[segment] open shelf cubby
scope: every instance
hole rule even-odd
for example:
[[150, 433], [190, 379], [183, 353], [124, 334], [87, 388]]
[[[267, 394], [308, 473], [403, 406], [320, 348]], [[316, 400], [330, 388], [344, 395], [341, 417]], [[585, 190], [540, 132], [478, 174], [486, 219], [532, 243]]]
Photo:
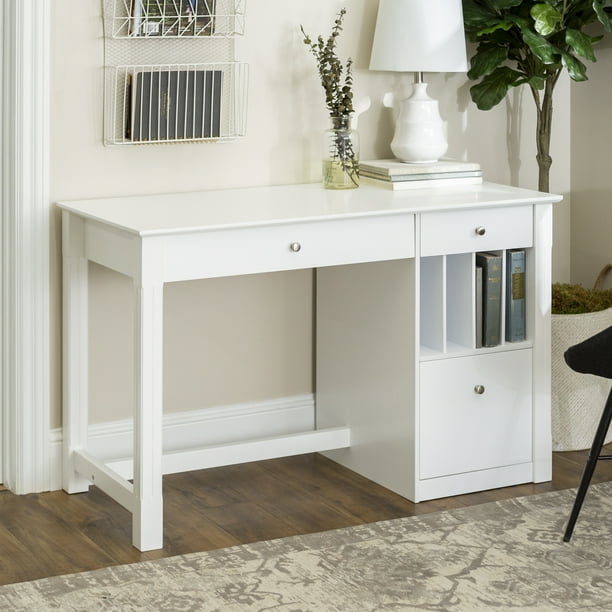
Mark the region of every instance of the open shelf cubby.
[[[477, 347], [476, 338], [477, 315], [476, 310], [476, 253], [465, 253], [422, 257], [420, 272], [420, 356], [422, 360], [473, 354], [478, 354], [489, 351], [510, 350], [531, 346], [531, 328], [532, 312], [528, 306], [525, 311], [526, 321], [526, 339], [518, 342], [510, 342], [506, 340], [506, 286], [509, 281], [506, 271], [507, 250], [490, 251], [501, 256], [502, 262], [500, 336], [499, 345], [487, 347]], [[531, 248], [525, 248], [526, 261], [525, 282], [526, 304], [530, 303], [528, 297], [534, 289], [531, 256]]]

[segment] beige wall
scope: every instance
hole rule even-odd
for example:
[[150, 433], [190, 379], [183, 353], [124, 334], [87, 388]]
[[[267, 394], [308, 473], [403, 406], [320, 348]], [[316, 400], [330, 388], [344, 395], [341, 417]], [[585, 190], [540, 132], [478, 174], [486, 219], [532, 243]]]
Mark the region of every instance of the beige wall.
[[[612, 262], [612, 119], [611, 110], [612, 90], [611, 68], [612, 64], [612, 40], [606, 38], [596, 48], [598, 61], [588, 67], [589, 81], [572, 85], [572, 113], [571, 120], [572, 142], [572, 181], [573, 203], [571, 219], [571, 279], [590, 288], [602, 266]], [[608, 278], [605, 286], [612, 287], [612, 278]]]
[[[104, 60], [100, 3], [92, 0], [53, 0], [51, 178], [52, 202], [65, 199], [316, 181], [320, 180], [320, 134], [328, 124], [313, 59], [301, 41], [300, 24], [311, 34], [328, 33], [336, 12], [344, 5], [348, 10], [339, 50], [355, 59], [355, 87], [357, 98], [370, 95], [373, 107], [359, 119], [363, 158], [388, 157], [393, 124], [391, 112], [381, 106], [382, 95], [389, 90], [399, 95], [409, 87], [411, 76], [368, 72], [367, 67], [377, 5], [375, 0], [249, 0], [247, 10], [247, 34], [237, 44], [237, 58], [250, 64], [249, 104], [247, 137], [231, 143], [104, 147], [102, 143], [102, 71]], [[166, 317], [165, 408], [171, 412], [312, 392], [312, 272], [297, 272], [168, 285], [165, 295]], [[450, 157], [480, 161], [487, 180], [535, 188], [536, 183], [532, 104], [527, 92], [511, 94], [508, 102], [489, 112], [480, 112], [470, 103], [466, 75], [429, 75], [429, 92], [440, 100], [441, 113], [448, 123]], [[92, 422], [111, 420], [129, 415], [131, 363], [129, 309], [132, 289], [127, 279], [96, 266], [91, 266], [92, 366], [96, 373], [91, 382]], [[57, 333], [52, 340], [54, 401], [52, 427], [60, 426], [60, 323], [59, 219], [52, 208], [54, 225], [52, 263], [53, 302], [52, 327]], [[556, 131], [552, 191], [569, 194], [569, 130]], [[569, 267], [567, 203], [557, 209], [555, 275], [563, 277]], [[569, 85], [561, 83], [556, 107], [558, 124], [569, 121]]]

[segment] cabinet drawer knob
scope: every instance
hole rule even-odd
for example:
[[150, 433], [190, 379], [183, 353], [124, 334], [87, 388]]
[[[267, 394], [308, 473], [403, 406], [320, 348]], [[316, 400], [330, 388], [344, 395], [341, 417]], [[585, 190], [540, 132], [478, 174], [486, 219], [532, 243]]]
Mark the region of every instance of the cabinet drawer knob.
[[475, 232], [478, 236], [482, 236], [486, 234], [486, 228], [483, 226], [478, 226], [477, 228], [476, 226]]
[[482, 385], [475, 385], [474, 390], [475, 393], [479, 395], [480, 395], [484, 394], [485, 390], [485, 387]]
[[290, 250], [295, 253], [299, 252], [301, 249], [301, 244], [298, 242], [292, 242], [289, 246]]

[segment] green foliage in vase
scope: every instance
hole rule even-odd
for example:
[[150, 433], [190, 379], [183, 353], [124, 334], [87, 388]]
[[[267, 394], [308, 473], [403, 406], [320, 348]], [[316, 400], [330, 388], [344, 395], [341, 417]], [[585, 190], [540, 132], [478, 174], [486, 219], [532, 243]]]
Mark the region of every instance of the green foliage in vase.
[[304, 43], [308, 46], [316, 61], [321, 84], [324, 90], [326, 106], [332, 119], [333, 127], [328, 158], [323, 160], [324, 184], [329, 188], [351, 188], [359, 186], [359, 171], [358, 162], [350, 136], [350, 114], [354, 112], [352, 87], [353, 83], [352, 70], [352, 59], [348, 58], [345, 66], [338, 57], [336, 47], [338, 38], [342, 30], [342, 24], [347, 9], [343, 8], [337, 15], [330, 34], [326, 40], [319, 34], [315, 43], [301, 25], [300, 29], [304, 37]]
[[525, 84], [529, 87], [536, 106], [537, 117], [536, 140], [540, 190], [549, 191], [550, 143], [554, 88], [564, 68], [573, 81], [587, 81], [586, 67], [582, 60], [596, 61], [593, 46], [602, 36], [593, 36], [591, 24], [598, 24], [603, 32], [612, 32], [612, 0], [463, 0], [463, 11], [465, 30], [469, 40], [479, 44], [470, 62], [469, 79], [480, 81], [470, 89], [472, 99], [480, 110], [489, 110], [503, 100], [509, 89]]
[[331, 32], [326, 40], [319, 34], [315, 43], [304, 30], [303, 26], [299, 26], [304, 37], [304, 42], [309, 48], [316, 60], [320, 79], [325, 93], [326, 106], [332, 117], [340, 117], [354, 112], [352, 87], [353, 83], [352, 72], [352, 59], [348, 57], [345, 67], [337, 55], [336, 48], [337, 40], [342, 30], [342, 23], [347, 10], [343, 8], [338, 14]]

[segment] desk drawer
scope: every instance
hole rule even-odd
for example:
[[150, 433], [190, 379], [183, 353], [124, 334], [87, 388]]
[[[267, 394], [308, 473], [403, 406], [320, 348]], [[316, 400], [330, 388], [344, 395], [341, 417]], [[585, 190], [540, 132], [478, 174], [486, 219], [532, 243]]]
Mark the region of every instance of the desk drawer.
[[532, 246], [533, 240], [533, 215], [531, 205], [504, 208], [452, 211], [428, 213], [421, 215], [421, 243], [420, 250], [421, 256], [428, 256], [468, 252], [473, 252]]
[[414, 214], [328, 220], [257, 227], [237, 228], [197, 233], [176, 237], [168, 236], [159, 238], [165, 241], [163, 250], [164, 282], [170, 281], [330, 266], [366, 262], [411, 258], [415, 256], [414, 227]]
[[424, 479], [530, 462], [532, 457], [532, 350], [525, 349], [424, 362], [420, 366], [420, 477]]

